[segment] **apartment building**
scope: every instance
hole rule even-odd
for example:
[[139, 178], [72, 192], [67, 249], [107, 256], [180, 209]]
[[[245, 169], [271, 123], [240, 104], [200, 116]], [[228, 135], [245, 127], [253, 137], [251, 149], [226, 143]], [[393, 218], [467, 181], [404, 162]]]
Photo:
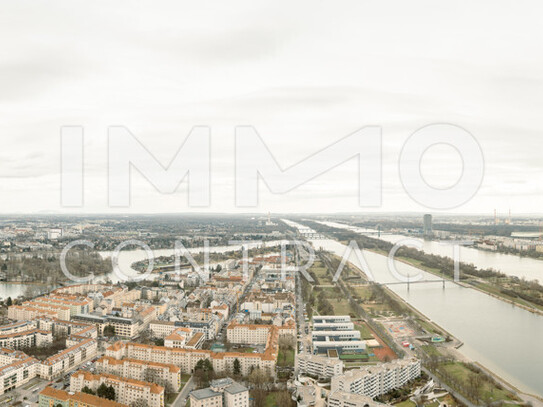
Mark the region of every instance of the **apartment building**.
[[82, 313], [87, 313], [92, 311], [93, 304], [91, 299], [75, 296], [65, 296], [52, 294], [38, 297], [30, 301], [26, 301], [20, 305], [13, 305], [8, 308], [8, 318], [18, 321], [29, 320], [34, 320], [39, 317], [54, 317], [63, 320], [70, 320], [71, 316]]
[[191, 328], [183, 327], [177, 327], [171, 334], [167, 335], [164, 339], [164, 346], [167, 347], [178, 348], [199, 349], [203, 345], [205, 337], [203, 333], [199, 332], [195, 332]]
[[313, 322], [318, 324], [321, 323], [350, 323], [352, 318], [348, 315], [322, 315], [320, 316], [313, 316]]
[[44, 346], [52, 341], [52, 333], [49, 331], [37, 329], [37, 324], [32, 321], [23, 321], [0, 326], [0, 347], [4, 347], [12, 349], [19, 349], [27, 347]]
[[56, 318], [64, 320], [70, 320], [70, 308], [66, 306], [62, 306], [51, 304], [42, 304], [34, 302], [26, 302], [21, 305], [13, 305], [8, 308], [8, 318], [17, 321], [31, 321], [41, 317], [45, 317]]
[[330, 393], [328, 399], [328, 407], [384, 407], [389, 405], [373, 401], [373, 399], [369, 397], [357, 394], [337, 390]]
[[202, 333], [204, 336], [204, 340], [209, 340], [214, 339], [220, 327], [219, 320], [216, 315], [212, 315], [207, 321], [161, 321], [155, 320], [149, 323], [149, 328], [155, 337], [164, 338], [169, 335], [178, 328], [183, 327], [190, 328], [196, 333]]
[[31, 321], [18, 321], [20, 322], [16, 322], [0, 326], [0, 336], [6, 335], [9, 334], [21, 332], [33, 329], [38, 327], [35, 322]]
[[345, 341], [360, 340], [361, 336], [360, 331], [356, 330], [313, 330], [312, 333], [312, 341], [324, 341], [328, 340], [341, 341]]
[[191, 407], [249, 407], [249, 392], [247, 388], [229, 378], [217, 380], [211, 381], [209, 388], [192, 391], [189, 396]]
[[0, 395], [15, 388], [23, 385], [38, 375], [39, 368], [39, 360], [29, 356], [22, 352], [4, 348], [0, 350]]
[[313, 331], [333, 331], [331, 330], [337, 331], [341, 330], [346, 331], [350, 331], [354, 330], [354, 323], [352, 322], [320, 322], [322, 323], [313, 322]]
[[[77, 285], [71, 285], [58, 288], [52, 291], [50, 295], [67, 296], [71, 296], [76, 295], [89, 297], [95, 302], [99, 303], [102, 299], [113, 304], [113, 306], [119, 306], [122, 302], [133, 301], [141, 298], [141, 290], [137, 289], [133, 290], [129, 290], [127, 286], [122, 286], [103, 284], [81, 284]], [[93, 310], [89, 310], [90, 313]]]
[[29, 347], [39, 347], [44, 346], [52, 342], [52, 333], [49, 331], [45, 331], [37, 329], [30, 329], [30, 330], [14, 333], [8, 334], [4, 334], [0, 335], [0, 347], [5, 347], [13, 349], [19, 349]]
[[281, 326], [254, 324], [240, 324], [236, 322], [231, 322], [227, 328], [227, 338], [230, 343], [237, 344], [266, 344], [271, 330], [273, 329], [277, 330], [278, 338], [287, 337], [296, 338], [296, 327], [294, 322], [290, 321], [289, 323]]
[[386, 393], [392, 390], [403, 386], [408, 382], [420, 376], [421, 372], [421, 361], [410, 357], [410, 359], [403, 359], [375, 366], [370, 366], [348, 371], [340, 375], [331, 378], [331, 392], [338, 390], [350, 393], [354, 393], [373, 398]]
[[329, 378], [343, 374], [344, 363], [339, 358], [331, 358], [319, 355], [314, 355], [307, 353], [301, 353], [296, 356], [296, 372], [303, 374], [307, 374], [312, 376]]
[[264, 313], [273, 313], [277, 310], [290, 309], [294, 309], [295, 299], [294, 294], [291, 292], [268, 294], [263, 294], [259, 292], [251, 292], [240, 306], [240, 310], [255, 311], [260, 311]]
[[240, 362], [242, 374], [247, 375], [253, 367], [260, 368], [269, 374], [274, 376], [278, 352], [278, 336], [277, 329], [274, 329], [269, 336], [265, 351], [260, 353], [215, 352], [209, 350], [177, 348], [172, 348], [134, 343], [126, 343], [118, 342], [106, 349], [106, 355], [117, 359], [130, 358], [161, 363], [172, 364], [180, 367], [182, 372], [192, 373], [197, 362], [202, 359], [210, 359], [216, 372], [220, 372], [233, 371], [234, 363], [236, 359]]
[[139, 400], [145, 400], [149, 407], [164, 407], [164, 387], [157, 385], [158, 384], [138, 380], [117, 376], [105, 373], [95, 374], [85, 371], [79, 371], [71, 375], [70, 384], [70, 392], [80, 392], [85, 386], [95, 391], [101, 384], [105, 384], [114, 388], [116, 401], [120, 403], [130, 405]]
[[114, 287], [110, 285], [104, 284], [77, 284], [60, 287], [50, 292], [53, 295], [87, 295], [88, 293], [104, 291], [115, 289], [122, 290], [120, 287]]
[[72, 296], [68, 296], [56, 295], [52, 294], [50, 295], [44, 296], [36, 298], [33, 302], [38, 304], [51, 305], [66, 307], [70, 308], [70, 316], [92, 312], [93, 307], [93, 303], [91, 299], [84, 297]]
[[247, 344], [262, 345], [266, 343], [269, 335], [271, 326], [269, 325], [243, 324], [239, 324], [232, 322], [227, 328], [227, 341], [233, 344]]
[[39, 407], [59, 407], [57, 406], [66, 407], [129, 407], [128, 405], [84, 393], [73, 393], [51, 387], [47, 387], [39, 393]]
[[313, 321], [312, 344], [314, 353], [326, 353], [330, 350], [334, 350], [339, 353], [348, 352], [360, 353], [364, 351], [366, 347], [365, 341], [361, 340], [360, 332], [354, 329], [354, 325], [351, 321], [349, 315], [341, 316], [314, 316]]
[[361, 340], [352, 340], [338, 341], [331, 339], [333, 340], [315, 341], [312, 342], [313, 350], [316, 354], [322, 353], [320, 354], [326, 353], [330, 350], [335, 350], [340, 354], [344, 352], [355, 353], [361, 353], [365, 351], [366, 347], [366, 342]]
[[96, 368], [99, 373], [106, 373], [138, 380], [149, 381], [156, 383], [164, 387], [170, 386], [175, 391], [181, 387], [181, 370], [177, 365], [162, 363], [127, 358], [120, 360], [105, 355], [96, 361]]
[[175, 330], [179, 327], [174, 321], [163, 321], [155, 320], [150, 322], [149, 328], [155, 338], [164, 338], [169, 335]]
[[142, 321], [137, 318], [130, 318], [108, 315], [104, 316], [93, 314], [80, 314], [73, 317], [74, 321], [82, 322], [88, 324], [94, 324], [97, 328], [100, 335], [102, 335], [105, 327], [109, 325], [113, 327], [115, 331], [115, 335], [118, 336], [131, 339], [136, 337], [142, 330]]
[[67, 348], [48, 358], [40, 364], [40, 371], [39, 375], [43, 378], [50, 379], [57, 377], [76, 366], [96, 356], [97, 352], [97, 342], [95, 339], [88, 337], [73, 335], [66, 340]]
[[68, 336], [75, 335], [97, 338], [98, 334], [96, 326], [91, 324], [81, 322], [60, 320], [55, 318], [40, 317], [35, 322], [40, 330], [51, 331], [55, 335], [64, 335]]

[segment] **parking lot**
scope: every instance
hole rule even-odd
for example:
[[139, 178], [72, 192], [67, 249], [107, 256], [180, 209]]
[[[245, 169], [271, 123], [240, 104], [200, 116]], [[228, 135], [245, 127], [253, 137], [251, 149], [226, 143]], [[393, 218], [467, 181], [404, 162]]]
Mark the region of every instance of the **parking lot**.
[[8, 392], [0, 397], [0, 405], [5, 406], [13, 405], [16, 403], [21, 402], [20, 406], [27, 407], [25, 406], [33, 407], [38, 406], [38, 394], [51, 382], [39, 378], [35, 378], [24, 385], [12, 391]]
[[9, 406], [19, 402], [21, 407], [37, 407], [39, 393], [48, 385], [56, 389], [69, 390], [70, 382], [70, 378], [73, 373], [79, 370], [85, 370], [96, 374], [96, 367], [95, 363], [98, 358], [94, 358], [94, 359], [83, 364], [75, 367], [61, 377], [50, 381], [36, 377], [24, 385], [14, 390], [8, 392], [0, 396], [0, 406]]

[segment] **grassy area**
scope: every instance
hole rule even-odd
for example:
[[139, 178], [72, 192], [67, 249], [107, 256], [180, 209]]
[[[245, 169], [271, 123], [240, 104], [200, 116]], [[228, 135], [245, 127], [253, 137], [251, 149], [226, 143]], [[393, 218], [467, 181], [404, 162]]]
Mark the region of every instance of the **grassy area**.
[[355, 286], [357, 287], [352, 287], [352, 289], [355, 293], [362, 301], [366, 301], [370, 299], [371, 297], [371, 289], [367, 286]]
[[240, 348], [236, 348], [232, 349], [232, 351], [242, 353], [251, 353], [256, 349], [252, 347], [238, 347]]
[[364, 353], [360, 354], [344, 354], [340, 355], [340, 359], [343, 360], [362, 360], [367, 361], [369, 358], [368, 354]]
[[417, 322], [419, 326], [428, 332], [428, 333], [433, 334], [443, 335], [443, 334], [440, 330], [436, 329], [434, 325], [433, 325], [427, 321], [421, 318], [417, 318]]
[[273, 407], [277, 406], [276, 402], [275, 395], [274, 393], [269, 393], [266, 397], [264, 405], [264, 407]]
[[355, 314], [355, 313], [350, 304], [350, 302], [346, 299], [329, 299], [329, 301], [332, 306], [334, 311], [334, 315], [346, 315]]
[[501, 288], [495, 285], [487, 283], [472, 283], [473, 286], [481, 290], [513, 302], [520, 305], [531, 308], [535, 308], [543, 311], [543, 306], [529, 302], [523, 299], [518, 297], [514, 297], [506, 294], [501, 291]]
[[184, 383], [188, 382], [189, 378], [190, 380], [191, 374], [185, 373], [184, 373], [181, 376], [181, 382]]
[[295, 355], [294, 349], [288, 349], [280, 348], [279, 351], [278, 355], [277, 366], [283, 367], [290, 366], [294, 367]]
[[482, 373], [473, 372], [468, 366], [461, 362], [454, 362], [440, 365], [439, 369], [446, 372], [449, 375], [448, 380], [444, 377], [447, 382], [454, 382], [457, 388], [461, 387], [467, 390], [470, 386], [470, 383], [474, 377], [479, 376], [481, 384], [479, 393], [481, 398], [486, 402], [503, 401], [516, 401], [516, 396], [490, 380], [487, 380], [487, 376]]
[[322, 285], [331, 285], [333, 284], [331, 275], [329, 274], [327, 269], [324, 264], [320, 261], [315, 261], [315, 262], [312, 266], [309, 271], [310, 273], [313, 272], [317, 278], [317, 284]]
[[367, 327], [365, 323], [361, 324], [357, 324], [359, 323], [355, 324], [355, 329], [359, 331], [361, 335], [361, 338], [366, 340], [371, 339], [375, 339], [369, 328]]
[[[530, 308], [534, 308], [543, 312], [543, 306], [525, 300], [516, 296], [512, 296], [502, 292], [502, 288], [511, 286], [507, 284], [508, 279], [494, 279], [494, 283], [490, 282], [488, 279], [484, 282], [470, 281], [470, 284], [479, 289], [487, 293], [495, 295], [500, 298], [511, 301], [516, 304]], [[407, 257], [399, 256], [397, 259], [442, 278], [443, 274], [440, 269], [435, 268], [424, 265], [421, 260], [412, 259]]]
[[421, 348], [428, 356], [434, 356], [438, 357], [442, 356], [441, 352], [434, 346], [432, 345], [422, 345]]
[[395, 407], [416, 407], [416, 404], [410, 400], [405, 400], [407, 401], [403, 401], [397, 404], [394, 404]]
[[178, 395], [178, 393], [169, 393], [167, 394], [166, 395], [164, 400], [165, 404], [166, 405], [170, 405], [174, 402]]

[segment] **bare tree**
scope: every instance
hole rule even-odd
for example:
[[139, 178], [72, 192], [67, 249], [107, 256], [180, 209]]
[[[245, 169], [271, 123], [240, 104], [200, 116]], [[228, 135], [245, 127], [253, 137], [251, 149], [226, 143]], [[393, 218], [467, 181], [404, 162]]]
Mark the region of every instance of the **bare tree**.
[[136, 400], [130, 404], [130, 407], [148, 407], [148, 402], [144, 399], [141, 398]]

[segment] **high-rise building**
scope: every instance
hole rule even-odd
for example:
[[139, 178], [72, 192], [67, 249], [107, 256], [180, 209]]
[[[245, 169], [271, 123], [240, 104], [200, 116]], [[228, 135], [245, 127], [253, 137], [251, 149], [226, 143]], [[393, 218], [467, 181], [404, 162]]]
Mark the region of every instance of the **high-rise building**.
[[430, 214], [425, 214], [423, 218], [423, 231], [425, 236], [429, 236], [433, 234], [432, 227], [432, 215]]

